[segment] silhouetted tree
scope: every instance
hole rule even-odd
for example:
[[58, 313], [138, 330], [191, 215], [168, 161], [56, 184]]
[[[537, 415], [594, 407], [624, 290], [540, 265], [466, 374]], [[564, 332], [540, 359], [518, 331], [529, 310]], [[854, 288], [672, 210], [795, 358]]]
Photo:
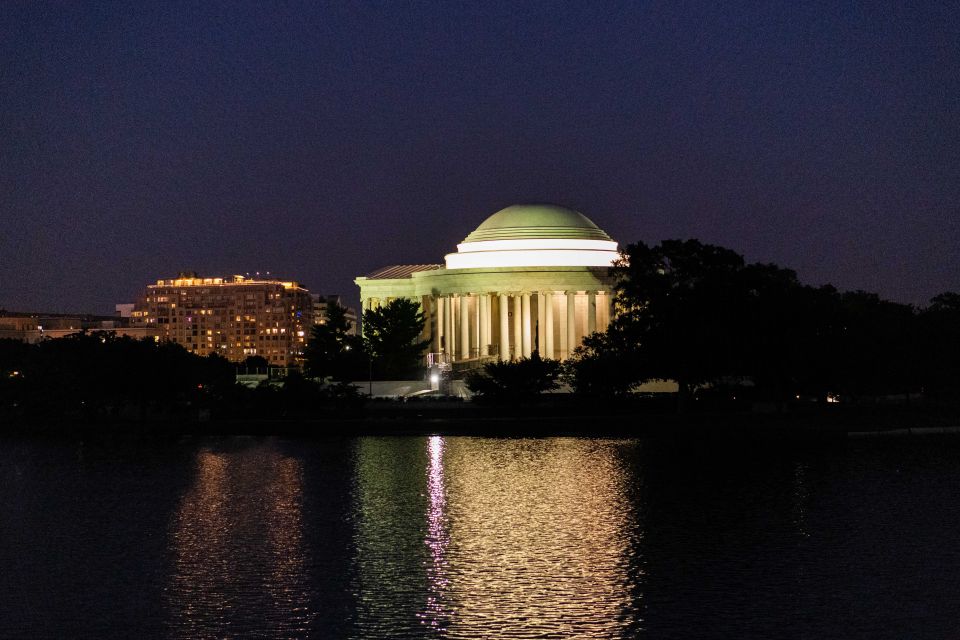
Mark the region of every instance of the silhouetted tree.
[[921, 338], [918, 342], [920, 377], [926, 394], [939, 399], [960, 400], [960, 293], [946, 292], [932, 298], [930, 305], [921, 312], [919, 320]]
[[571, 357], [563, 363], [562, 377], [575, 393], [582, 395], [606, 397], [626, 395], [650, 376], [643, 369], [644, 359], [640, 356], [637, 345], [628, 340], [625, 332], [614, 330], [590, 335], [584, 338], [581, 345], [577, 347]]
[[842, 293], [840, 299], [842, 326], [836, 339], [833, 359], [837, 376], [837, 385], [840, 392], [853, 398], [906, 393], [919, 390], [920, 386], [918, 379], [916, 317], [913, 307], [880, 299], [878, 295], [861, 291]]
[[519, 401], [533, 398], [544, 392], [557, 388], [561, 367], [560, 361], [540, 358], [539, 352], [535, 351], [530, 358], [525, 358], [515, 361], [500, 361], [487, 363], [483, 367], [470, 373], [465, 381], [469, 389], [484, 399]]
[[430, 340], [420, 340], [425, 324], [425, 317], [418, 303], [406, 298], [397, 298], [378, 308], [365, 311], [363, 317], [364, 340], [368, 351], [373, 361], [374, 375], [380, 379], [407, 379], [415, 376], [421, 367], [423, 356]]
[[744, 303], [744, 291], [737, 277], [744, 264], [743, 258], [733, 251], [694, 240], [667, 240], [652, 248], [640, 242], [627, 246], [624, 259], [613, 269], [617, 279], [617, 303], [621, 314], [611, 324], [610, 331], [619, 335], [615, 343], [631, 345], [636, 358], [641, 360], [644, 377], [677, 380], [682, 408], [694, 388], [723, 376], [739, 374], [741, 319], [739, 313]]
[[[755, 396], [783, 403], [797, 393], [823, 398], [831, 391], [854, 397], [904, 393], [916, 390], [920, 378], [917, 352], [919, 348], [917, 314], [911, 306], [886, 301], [873, 294], [858, 292], [840, 294], [831, 286], [817, 288], [801, 285], [793, 271], [770, 264], [745, 264], [741, 256], [730, 250], [690, 240], [670, 240], [651, 247], [639, 242], [628, 246], [623, 260], [615, 267], [618, 315], [604, 333], [587, 338], [567, 364], [567, 378], [578, 393], [619, 395], [648, 379], [673, 379], [679, 383], [681, 409], [693, 390], [704, 385], [732, 388], [738, 380], [749, 381]], [[930, 308], [927, 335], [946, 335], [956, 300], [946, 296]], [[941, 361], [930, 369], [949, 370], [949, 365]]]
[[26, 350], [28, 355], [18, 376], [16, 397], [5, 399], [8, 409], [15, 404], [18, 414], [33, 417], [55, 416], [90, 419], [115, 416], [134, 409], [141, 415], [147, 412], [175, 413], [215, 404], [235, 383], [234, 366], [220, 356], [206, 358], [192, 354], [176, 344], [134, 339], [105, 332], [80, 333], [58, 339], [42, 341]]
[[306, 376], [324, 379], [329, 378], [338, 381], [365, 379], [368, 374], [368, 360], [363, 339], [351, 333], [352, 326], [346, 315], [346, 309], [338, 304], [332, 303], [327, 306], [325, 323], [314, 325], [311, 331], [311, 336], [304, 350]]

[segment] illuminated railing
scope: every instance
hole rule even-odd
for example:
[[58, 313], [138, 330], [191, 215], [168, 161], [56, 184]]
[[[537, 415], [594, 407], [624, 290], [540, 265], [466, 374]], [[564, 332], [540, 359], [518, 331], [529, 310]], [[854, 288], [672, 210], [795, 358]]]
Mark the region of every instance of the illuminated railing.
[[452, 356], [448, 353], [428, 353], [427, 356], [428, 368], [436, 368], [442, 371], [450, 371], [452, 368]]

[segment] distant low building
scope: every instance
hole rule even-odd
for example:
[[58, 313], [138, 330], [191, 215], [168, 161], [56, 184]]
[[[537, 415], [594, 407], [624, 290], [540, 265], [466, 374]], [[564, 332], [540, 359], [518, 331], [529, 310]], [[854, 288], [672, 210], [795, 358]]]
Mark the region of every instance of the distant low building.
[[121, 336], [129, 336], [139, 338], [156, 336], [151, 327], [131, 327], [128, 321], [122, 318], [87, 314], [56, 314], [29, 312], [5, 312], [0, 312], [0, 338], [14, 339], [29, 343], [35, 343], [45, 339], [60, 338], [80, 332], [104, 331]]
[[131, 327], [152, 327], [160, 339], [174, 342], [199, 355], [218, 354], [232, 361], [241, 362], [249, 356], [262, 356], [272, 366], [291, 366], [299, 363], [314, 320], [314, 301], [307, 289], [295, 282], [272, 279], [250, 278], [238, 275], [230, 277], [200, 277], [194, 273], [182, 273], [177, 278], [160, 280], [149, 286], [131, 311]]

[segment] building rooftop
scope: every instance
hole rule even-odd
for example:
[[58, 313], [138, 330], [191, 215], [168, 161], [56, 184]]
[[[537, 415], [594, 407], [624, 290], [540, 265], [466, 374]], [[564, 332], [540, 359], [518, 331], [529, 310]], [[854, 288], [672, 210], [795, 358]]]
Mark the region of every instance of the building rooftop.
[[158, 279], [155, 285], [148, 285], [148, 288], [157, 287], [181, 287], [204, 286], [244, 285], [281, 284], [285, 289], [300, 288], [299, 283], [292, 281], [285, 281], [271, 278], [249, 277], [241, 275], [234, 275], [230, 277], [200, 277], [195, 274], [181, 274], [177, 279]]
[[412, 265], [394, 265], [381, 268], [364, 276], [370, 280], [380, 279], [388, 279], [409, 278], [414, 272], [428, 271], [441, 269], [445, 266], [441, 264], [416, 264]]

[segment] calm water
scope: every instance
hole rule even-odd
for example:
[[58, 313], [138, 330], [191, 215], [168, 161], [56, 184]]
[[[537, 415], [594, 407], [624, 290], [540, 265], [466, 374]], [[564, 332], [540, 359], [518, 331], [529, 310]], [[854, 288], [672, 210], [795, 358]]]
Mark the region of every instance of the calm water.
[[916, 442], [753, 452], [668, 446], [634, 440], [374, 437], [309, 441], [243, 438], [110, 446], [43, 442], [0, 442], [0, 638], [117, 637], [210, 638], [956, 638], [960, 631], [960, 446], [948, 443]]

